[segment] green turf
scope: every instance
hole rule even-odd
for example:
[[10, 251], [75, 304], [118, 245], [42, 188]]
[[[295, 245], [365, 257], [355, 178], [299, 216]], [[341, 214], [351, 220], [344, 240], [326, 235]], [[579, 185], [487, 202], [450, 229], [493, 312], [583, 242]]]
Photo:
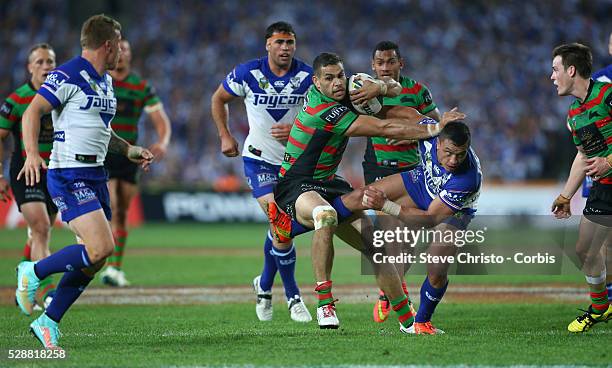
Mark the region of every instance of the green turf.
[[[261, 271], [262, 263], [261, 249], [267, 226], [260, 224], [221, 224], [217, 225], [181, 224], [150, 224], [132, 230], [129, 237], [124, 265], [125, 271], [134, 285], [143, 286], [174, 285], [249, 285], [253, 277]], [[478, 276], [464, 275], [452, 277], [453, 283], [475, 283], [526, 284], [556, 282], [582, 284], [584, 279], [576, 269], [571, 272], [567, 270], [561, 275], [490, 275]], [[337, 253], [335, 258], [332, 278], [338, 284], [373, 283], [373, 276], [362, 276], [361, 262], [358, 253], [340, 240], [336, 240]], [[25, 229], [0, 230], [0, 250], [12, 256], [0, 256], [0, 286], [14, 286], [14, 268], [19, 259], [19, 254], [25, 235]], [[296, 238], [296, 246], [300, 255], [297, 262], [296, 275], [298, 284], [313, 284], [312, 269], [309, 256], [311, 234], [306, 234]], [[60, 228], [53, 231], [51, 250], [57, 250], [68, 244], [73, 244], [75, 240], [70, 230]], [[422, 283], [423, 268], [416, 267], [409, 273], [408, 282], [415, 285]], [[505, 230], [495, 234], [505, 234], [504, 239], [511, 238], [512, 234]], [[147, 253], [144, 248], [152, 250]]]
[[[342, 328], [336, 331], [318, 329], [316, 323], [298, 324], [291, 322], [286, 314], [277, 309], [275, 320], [269, 323], [256, 322], [251, 304], [226, 304], [221, 307], [216, 305], [166, 306], [76, 306], [62, 323], [62, 344], [70, 357], [63, 362], [48, 362], [42, 366], [105, 366], [155, 367], [166, 365], [236, 365], [269, 366], [305, 365], [309, 366], [347, 364], [356, 365], [422, 364], [435, 365], [460, 364], [475, 365], [608, 365], [612, 360], [612, 353], [606, 348], [612, 340], [612, 325], [599, 324], [586, 334], [571, 335], [564, 329], [575, 313], [575, 306], [564, 304], [530, 305], [521, 304], [487, 305], [443, 304], [438, 307], [436, 323], [448, 333], [440, 336], [412, 336], [400, 334], [395, 316], [381, 326], [370, 321], [371, 305], [338, 305]], [[34, 349], [40, 346], [27, 332], [28, 319], [18, 315], [14, 307], [0, 307], [2, 315], [10, 317], [0, 319], [0, 345], [5, 349]], [[33, 363], [10, 361], [10, 365], [22, 366]], [[7, 361], [0, 360], [3, 366]]]

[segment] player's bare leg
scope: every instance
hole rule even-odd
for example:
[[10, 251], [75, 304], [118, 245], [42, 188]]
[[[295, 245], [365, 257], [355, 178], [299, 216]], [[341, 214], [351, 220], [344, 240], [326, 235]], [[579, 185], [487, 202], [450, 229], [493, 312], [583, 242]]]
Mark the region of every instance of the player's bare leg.
[[339, 327], [339, 321], [336, 315], [335, 308], [335, 301], [332, 295], [332, 290], [331, 271], [333, 263], [333, 236], [338, 224], [338, 216], [334, 208], [316, 192], [310, 191], [301, 194], [297, 199], [295, 205], [297, 221], [307, 227], [315, 229], [313, 234], [311, 254], [313, 270], [317, 284], [315, 290], [319, 299], [317, 311], [317, 317], [320, 328], [331, 329], [335, 329]]
[[112, 213], [111, 226], [115, 245], [113, 254], [110, 256], [106, 268], [101, 275], [103, 283], [112, 286], [126, 287], [130, 285], [122, 268], [125, 249], [127, 242], [128, 232], [127, 219], [129, 207], [133, 199], [138, 193], [138, 189], [137, 185], [117, 178], [111, 178], [108, 183]]
[[[378, 264], [371, 261], [376, 278], [377, 283], [380, 288], [388, 298], [393, 310], [397, 311], [401, 331], [408, 334], [412, 328], [414, 317], [414, 313], [411, 307], [411, 303], [402, 287], [400, 275], [393, 264], [385, 263]], [[341, 224], [336, 232], [339, 237], [350, 245], [365, 255], [369, 260], [373, 260], [373, 255], [375, 251], [372, 246], [373, 242], [370, 238], [374, 229], [373, 225], [363, 211], [357, 211], [352, 219]], [[385, 255], [392, 255], [387, 252], [388, 248], [381, 249]]]
[[591, 303], [587, 310], [568, 325], [568, 331], [573, 332], [584, 332], [590, 329], [592, 325], [612, 318], [612, 312], [608, 298], [606, 287], [606, 259], [602, 251], [603, 245], [609, 243], [612, 239], [612, 233], [609, 227], [596, 223], [583, 216], [579, 228], [579, 234], [578, 241], [576, 245], [576, 253], [581, 264], [590, 292]]

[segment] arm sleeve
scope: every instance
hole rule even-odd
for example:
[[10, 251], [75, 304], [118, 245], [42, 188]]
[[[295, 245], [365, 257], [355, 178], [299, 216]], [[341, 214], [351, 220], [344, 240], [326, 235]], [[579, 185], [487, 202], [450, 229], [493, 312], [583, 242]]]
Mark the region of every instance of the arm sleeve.
[[237, 65], [226, 77], [222, 83], [226, 91], [234, 96], [240, 97], [244, 97], [246, 94], [244, 86], [245, 80], [244, 82], [245, 75], [248, 71], [246, 69], [243, 65]]
[[20, 118], [15, 111], [13, 103], [7, 98], [0, 107], [0, 128], [11, 130], [13, 126]]
[[40, 89], [37, 92], [42, 96], [55, 108], [56, 108], [65, 103], [73, 93], [76, 86], [69, 83], [67, 83], [70, 79], [69, 75], [60, 70], [53, 70], [47, 77]]
[[144, 105], [147, 106], [152, 106], [156, 104], [161, 102], [160, 98], [158, 96], [154, 87], [147, 83], [145, 89], [146, 95], [144, 101]]
[[450, 179], [444, 186], [438, 196], [442, 201], [454, 211], [459, 211], [470, 198], [477, 190], [477, 185], [469, 178], [458, 176]]
[[425, 85], [421, 84], [422, 88], [419, 94], [419, 104], [417, 110], [422, 114], [426, 114], [436, 109], [438, 107], [433, 100], [430, 90]]

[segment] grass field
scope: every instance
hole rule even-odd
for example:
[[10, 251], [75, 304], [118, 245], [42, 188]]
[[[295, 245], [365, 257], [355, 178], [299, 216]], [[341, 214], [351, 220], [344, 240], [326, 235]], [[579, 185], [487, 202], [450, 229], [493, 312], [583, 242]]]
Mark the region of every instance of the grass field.
[[[29, 318], [19, 315], [11, 300], [14, 290], [14, 267], [19, 259], [25, 233], [23, 229], [0, 231], [0, 354], [0, 366], [119, 366], [132, 367], [232, 365], [265, 366], [462, 365], [609, 365], [612, 361], [612, 353], [608, 351], [593, 353], [599, 346], [609, 347], [612, 342], [612, 326], [603, 324], [582, 335], [571, 335], [565, 331], [566, 325], [577, 314], [576, 308], [588, 305], [579, 272], [565, 272], [563, 276], [523, 275], [453, 276], [447, 297], [437, 310], [434, 322], [448, 333], [438, 336], [408, 336], [400, 334], [395, 317], [380, 326], [371, 321], [371, 303], [377, 292], [372, 276], [361, 275], [360, 256], [346, 245], [337, 243], [333, 278], [340, 301], [337, 307], [342, 329], [335, 331], [318, 330], [315, 322], [302, 325], [290, 321], [281, 295], [282, 289], [278, 277], [275, 289], [275, 320], [270, 323], [257, 322], [253, 309], [253, 296], [249, 289], [250, 281], [261, 269], [261, 245], [265, 232], [263, 225], [148, 225], [131, 231], [124, 268], [134, 286], [126, 290], [105, 289], [97, 279], [62, 321], [62, 345], [69, 355], [66, 360], [44, 361], [7, 361], [7, 349], [38, 349], [39, 345], [28, 333]], [[297, 278], [310, 310], [314, 313], [313, 280], [309, 256], [310, 237], [306, 235], [296, 239], [298, 253]], [[51, 248], [56, 249], [73, 242], [71, 232], [55, 228]], [[424, 275], [417, 274], [408, 276], [409, 288], [418, 304], [418, 289]]]

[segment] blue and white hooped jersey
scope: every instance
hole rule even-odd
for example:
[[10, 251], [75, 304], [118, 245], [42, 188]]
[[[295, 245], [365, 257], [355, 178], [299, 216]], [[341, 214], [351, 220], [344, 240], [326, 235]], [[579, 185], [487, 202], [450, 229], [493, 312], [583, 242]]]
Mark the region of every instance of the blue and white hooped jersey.
[[49, 169], [102, 166], [104, 162], [111, 134], [111, 128], [110, 124], [116, 112], [116, 101], [113, 90], [111, 77], [106, 73], [100, 76], [91, 64], [84, 58], [78, 56], [49, 73], [44, 83], [37, 93], [43, 96], [53, 107], [52, 116], [54, 131], [54, 140]]
[[276, 76], [270, 69], [268, 62], [268, 56], [237, 65], [232, 72], [228, 74], [222, 84], [227, 92], [235, 96], [244, 97], [249, 125], [249, 133], [244, 143], [242, 154], [243, 156], [265, 161], [275, 165], [281, 165], [285, 150], [285, 144], [278, 141], [270, 135], [271, 126], [278, 123], [293, 124], [295, 117], [303, 105], [305, 95], [312, 82], [312, 67], [295, 58], [288, 73], [281, 77]]
[[480, 193], [482, 178], [482, 174], [479, 159], [470, 147], [467, 157], [461, 166], [454, 172], [448, 172], [443, 166], [439, 164], [437, 156], [437, 147], [438, 137], [433, 137], [428, 139], [419, 141], [419, 151], [421, 160], [421, 164], [427, 193], [432, 200], [438, 197], [453, 210], [458, 211], [462, 210], [468, 213], [472, 213], [476, 212], [477, 203]]

